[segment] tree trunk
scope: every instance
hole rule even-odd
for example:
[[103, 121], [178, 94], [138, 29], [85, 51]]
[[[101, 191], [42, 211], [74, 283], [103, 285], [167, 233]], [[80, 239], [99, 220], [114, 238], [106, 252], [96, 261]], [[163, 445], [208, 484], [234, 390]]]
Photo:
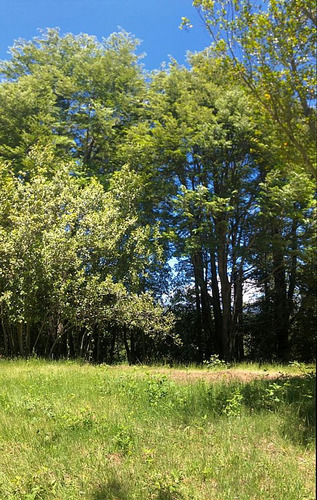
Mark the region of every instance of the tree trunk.
[[234, 305], [233, 320], [234, 326], [235, 346], [234, 355], [237, 360], [241, 360], [244, 356], [243, 343], [243, 327], [242, 329], [243, 321], [243, 270], [241, 266], [235, 274], [234, 285]]
[[100, 330], [98, 326], [97, 337], [96, 354], [96, 362], [99, 363], [100, 361]]
[[111, 365], [114, 361], [114, 354], [116, 339], [116, 333], [115, 330], [112, 334], [111, 339], [110, 348], [109, 359]]
[[[212, 351], [211, 346], [213, 342], [213, 334], [211, 314], [209, 297], [208, 292], [206, 280], [204, 278], [202, 253], [200, 251], [195, 253], [192, 257], [193, 267], [194, 265], [194, 271], [198, 286], [199, 286], [201, 302], [201, 312], [202, 324], [207, 351]], [[200, 361], [202, 361], [202, 338], [200, 341], [200, 348], [199, 353], [201, 357]], [[207, 357], [211, 355], [213, 352], [206, 352]]]
[[281, 242], [280, 243], [281, 236], [277, 230], [274, 230], [274, 236], [275, 244], [273, 248], [273, 264], [274, 268], [273, 272], [274, 278], [274, 328], [276, 337], [277, 349], [277, 355], [278, 359], [283, 360], [287, 359], [288, 351], [289, 316], [288, 304], [286, 288], [285, 266], [284, 261], [284, 257]]
[[26, 355], [27, 357], [30, 353], [30, 346], [31, 342], [30, 337], [30, 328], [29, 324], [26, 324], [25, 333], [25, 347]]
[[143, 331], [140, 332], [141, 338], [142, 354], [142, 363], [145, 363], [146, 357], [146, 350], [145, 335]]
[[25, 353], [23, 339], [23, 323], [21, 322], [22, 323], [18, 323], [17, 327], [18, 335], [18, 342], [20, 355], [23, 356], [25, 355]]
[[130, 366], [132, 364], [131, 359], [131, 353], [127, 338], [126, 328], [124, 326], [123, 329], [123, 336], [124, 344], [126, 351], [128, 362]]
[[291, 248], [292, 252], [291, 259], [291, 266], [289, 278], [289, 284], [287, 297], [288, 301], [288, 308], [289, 316], [292, 317], [294, 312], [294, 302], [293, 300], [296, 282], [297, 262], [297, 248], [298, 244], [297, 237], [297, 226], [298, 224], [295, 218], [292, 223], [291, 236]]
[[4, 339], [4, 349], [5, 357], [8, 357], [9, 355], [9, 347], [8, 342], [9, 344], [9, 337], [6, 328], [3, 315], [3, 307], [1, 304], [1, 322]]
[[195, 291], [196, 313], [196, 336], [198, 347], [198, 356], [200, 361], [202, 362], [203, 358], [202, 345], [202, 324], [201, 305], [201, 301], [199, 287], [199, 281], [196, 269], [194, 264]]
[[215, 332], [215, 353], [219, 355], [221, 359], [224, 355], [222, 345], [222, 315], [220, 297], [216, 266], [215, 257], [214, 253], [210, 252], [211, 275], [212, 297], [212, 302], [214, 314]]
[[86, 337], [86, 333], [87, 332], [83, 331], [81, 340], [80, 351], [80, 358], [83, 358], [84, 342]]
[[228, 361], [232, 360], [234, 345], [234, 340], [232, 334], [232, 324], [231, 301], [231, 286], [228, 277], [227, 260], [228, 258], [226, 246], [226, 237], [225, 232], [221, 231], [219, 236], [218, 251], [218, 263], [219, 275], [221, 286], [222, 312], [222, 347], [225, 360]]
[[135, 364], [136, 362], [135, 344], [135, 337], [133, 332], [131, 330], [130, 337], [130, 350], [131, 364]]

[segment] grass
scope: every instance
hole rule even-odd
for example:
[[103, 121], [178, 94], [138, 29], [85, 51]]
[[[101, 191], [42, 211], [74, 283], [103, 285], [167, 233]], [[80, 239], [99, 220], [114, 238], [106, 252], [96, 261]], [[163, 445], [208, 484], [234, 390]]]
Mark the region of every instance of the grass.
[[[158, 367], [96, 366], [71, 362], [17, 361], [0, 360], [0, 498], [32, 500], [49, 499], [134, 500], [208, 500], [245, 499], [306, 500], [315, 498], [315, 378], [310, 372], [303, 376], [303, 367], [293, 366], [283, 372], [281, 368], [237, 366], [228, 369], [217, 366], [214, 380], [212, 370], [188, 368], [184, 370]], [[252, 380], [243, 381], [238, 375], [249, 370], [255, 375]], [[226, 372], [234, 373], [229, 380], [218, 375]], [[255, 378], [259, 369], [264, 376]], [[279, 378], [265, 378], [267, 374]], [[194, 377], [199, 370], [201, 378]]]

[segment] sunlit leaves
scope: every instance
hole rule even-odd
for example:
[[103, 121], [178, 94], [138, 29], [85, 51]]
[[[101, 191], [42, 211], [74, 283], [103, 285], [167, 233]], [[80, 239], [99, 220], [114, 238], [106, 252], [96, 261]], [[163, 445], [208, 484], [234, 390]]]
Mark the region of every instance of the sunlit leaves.
[[277, 126], [283, 143], [287, 142], [290, 154], [294, 159], [294, 163], [301, 164], [311, 174], [316, 175], [315, 149], [316, 129], [316, 70], [315, 66], [316, 50], [316, 5], [310, 0], [282, 0], [251, 2], [247, 0], [232, 1], [225, 0], [218, 2], [215, 7], [207, 2], [196, 0], [193, 4], [198, 10], [213, 39], [215, 50], [230, 58], [237, 70], [237, 75], [246, 85], [263, 109]]

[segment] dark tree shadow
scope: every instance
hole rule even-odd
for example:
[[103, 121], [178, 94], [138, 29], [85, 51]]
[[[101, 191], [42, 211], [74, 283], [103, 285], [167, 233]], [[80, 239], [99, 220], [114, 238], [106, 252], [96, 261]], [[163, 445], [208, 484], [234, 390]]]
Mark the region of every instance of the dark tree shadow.
[[[315, 409], [316, 393], [316, 377], [309, 375], [300, 377], [280, 377], [274, 380], [260, 380], [247, 384], [241, 389], [244, 405], [257, 412], [272, 411], [276, 411], [280, 412], [280, 407], [283, 407], [280, 413], [284, 421], [280, 429], [283, 437], [294, 443], [305, 447], [314, 442], [316, 429], [316, 413]], [[274, 391], [274, 384], [278, 385], [275, 392], [270, 399], [270, 391]], [[279, 401], [274, 401], [275, 396]]]
[[121, 483], [118, 479], [112, 478], [105, 484], [98, 487], [93, 493], [91, 498], [94, 500], [130, 500], [131, 496], [128, 489], [126, 485]]
[[183, 497], [180, 493], [163, 491], [162, 492], [158, 492], [156, 499], [157, 500], [181, 500]]

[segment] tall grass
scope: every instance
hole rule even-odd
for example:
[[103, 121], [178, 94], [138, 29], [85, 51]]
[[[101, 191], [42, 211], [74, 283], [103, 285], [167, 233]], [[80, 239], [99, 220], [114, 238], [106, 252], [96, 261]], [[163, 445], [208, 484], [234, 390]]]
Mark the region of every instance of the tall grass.
[[162, 373], [155, 367], [123, 367], [95, 366], [70, 362], [47, 362], [0, 361], [0, 498], [33, 500], [46, 499], [164, 500], [181, 499], [201, 500], [266, 499], [286, 500], [313, 499], [315, 488], [314, 474], [315, 382], [312, 374], [290, 376], [279, 377], [275, 380], [259, 379], [246, 383], [237, 381], [213, 381], [177, 382], [177, 370], [166, 370]]

